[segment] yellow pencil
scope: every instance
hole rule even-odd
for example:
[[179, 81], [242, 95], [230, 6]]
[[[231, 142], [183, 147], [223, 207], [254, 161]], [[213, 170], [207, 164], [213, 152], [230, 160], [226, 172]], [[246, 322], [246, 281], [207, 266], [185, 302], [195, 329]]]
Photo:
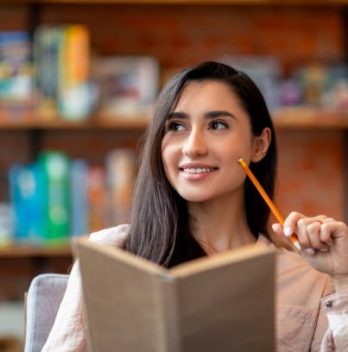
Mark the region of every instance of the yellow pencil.
[[[267, 194], [264, 189], [254, 175], [248, 166], [242, 158], [241, 157], [238, 161], [241, 166], [247, 175], [266, 203], [275, 217], [279, 223], [283, 225], [284, 223], [284, 218], [281, 214], [279, 210]], [[301, 247], [297, 237], [294, 233], [289, 238], [292, 243], [297, 249], [301, 250]]]

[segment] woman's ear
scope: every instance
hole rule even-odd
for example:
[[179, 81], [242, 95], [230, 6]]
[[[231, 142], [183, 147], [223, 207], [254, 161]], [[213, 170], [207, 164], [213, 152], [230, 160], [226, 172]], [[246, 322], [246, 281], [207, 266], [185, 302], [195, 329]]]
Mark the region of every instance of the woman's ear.
[[262, 132], [259, 136], [254, 137], [253, 155], [251, 159], [252, 162], [257, 162], [263, 159], [263, 158], [266, 154], [270, 145], [272, 136], [271, 137], [271, 132], [270, 128], [266, 127], [265, 127]]

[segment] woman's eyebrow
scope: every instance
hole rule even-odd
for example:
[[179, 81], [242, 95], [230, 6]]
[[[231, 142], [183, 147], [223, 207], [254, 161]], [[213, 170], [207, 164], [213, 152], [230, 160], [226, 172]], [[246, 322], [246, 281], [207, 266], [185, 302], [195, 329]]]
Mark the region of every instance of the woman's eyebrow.
[[[236, 119], [235, 115], [234, 115], [228, 111], [222, 110], [215, 110], [213, 111], [209, 111], [204, 114], [204, 117], [209, 119], [214, 118], [226, 116], [224, 117], [230, 117], [234, 119]], [[173, 112], [169, 113], [167, 119], [176, 119], [174, 118], [181, 119], [187, 119], [189, 118], [189, 114], [179, 111], [175, 111], [177, 112]]]
[[237, 117], [228, 111], [222, 110], [217, 110], [215, 111], [210, 111], [206, 113], [205, 112], [205, 117], [209, 118], [226, 117], [230, 117], [234, 119]]
[[189, 115], [183, 112], [177, 111], [178, 112], [173, 112], [169, 113], [167, 119], [186, 119], [190, 116]]

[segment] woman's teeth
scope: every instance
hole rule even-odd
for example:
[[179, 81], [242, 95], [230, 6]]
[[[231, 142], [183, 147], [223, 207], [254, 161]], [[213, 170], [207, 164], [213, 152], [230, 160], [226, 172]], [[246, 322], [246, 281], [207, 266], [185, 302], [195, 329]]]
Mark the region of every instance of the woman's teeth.
[[212, 172], [216, 169], [214, 168], [187, 168], [183, 169], [184, 172], [190, 174], [198, 174]]

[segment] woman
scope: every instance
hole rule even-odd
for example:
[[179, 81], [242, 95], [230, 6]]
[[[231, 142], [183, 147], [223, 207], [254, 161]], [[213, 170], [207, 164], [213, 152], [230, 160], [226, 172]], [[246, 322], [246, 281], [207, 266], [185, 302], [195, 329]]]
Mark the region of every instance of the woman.
[[[253, 243], [262, 242], [277, 248], [277, 303], [276, 330], [278, 351], [319, 351], [322, 344], [322, 351], [347, 350], [348, 342], [343, 332], [347, 328], [348, 284], [348, 230], [346, 225], [325, 216], [307, 217], [294, 211], [287, 217], [284, 226], [273, 224], [273, 235], [267, 229], [269, 209], [248, 180], [237, 161], [241, 157], [246, 161], [269, 195], [273, 194], [276, 163], [276, 146], [274, 132], [270, 116], [262, 95], [248, 76], [226, 65], [216, 62], [207, 62], [182, 72], [166, 85], [159, 97], [154, 117], [148, 131], [134, 196], [131, 225], [124, 225], [92, 234], [91, 240], [120, 246], [128, 251], [166, 267], [170, 267], [192, 259]], [[76, 264], [71, 275], [66, 293], [57, 316], [56, 321], [43, 351], [82, 351], [86, 349], [79, 271]], [[289, 243], [282, 238], [296, 232], [303, 250], [300, 255], [289, 248]], [[328, 274], [319, 273], [316, 269]]]

